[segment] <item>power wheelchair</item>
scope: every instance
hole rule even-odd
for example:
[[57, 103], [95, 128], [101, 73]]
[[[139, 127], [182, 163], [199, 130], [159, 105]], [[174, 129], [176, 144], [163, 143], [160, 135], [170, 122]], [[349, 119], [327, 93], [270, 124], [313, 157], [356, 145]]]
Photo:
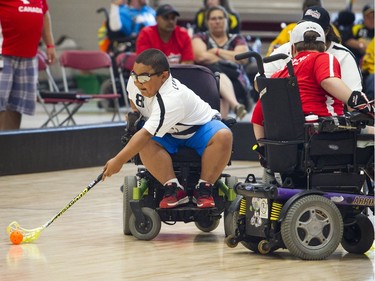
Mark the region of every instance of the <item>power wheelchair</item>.
[[[215, 201], [215, 208], [199, 209], [191, 200], [187, 204], [171, 209], [159, 209], [159, 204], [164, 194], [164, 186], [153, 177], [142, 165], [140, 158], [136, 156], [131, 160], [139, 167], [136, 176], [125, 176], [123, 188], [123, 231], [125, 235], [131, 235], [141, 240], [151, 240], [159, 234], [161, 227], [161, 222], [168, 224], [174, 224], [178, 222], [194, 222], [198, 229], [204, 232], [209, 232], [217, 228], [220, 222], [221, 214], [226, 215], [232, 200], [236, 197], [232, 187], [237, 182], [237, 178], [223, 173], [213, 186], [212, 195]], [[218, 86], [219, 74], [215, 74], [206, 67], [195, 65], [176, 65], [171, 67], [171, 74], [191, 89], [215, 109], [220, 110], [220, 98]], [[201, 159], [194, 149], [184, 148], [177, 153], [171, 155], [176, 175], [179, 181], [184, 187], [189, 197], [192, 198], [194, 189], [200, 177]], [[129, 112], [127, 129], [122, 142], [126, 143], [129, 139], [142, 125], [142, 120], [140, 116]], [[229, 128], [237, 122], [231, 118], [223, 121]], [[163, 169], [163, 163], [160, 163], [160, 168]]]
[[302, 111], [297, 82], [291, 62], [288, 64], [289, 78], [265, 78], [262, 63], [276, 59], [286, 59], [280, 55], [263, 59], [255, 53], [250, 52], [239, 55], [239, 60], [252, 56], [256, 58], [260, 75], [257, 79], [264, 116], [265, 138], [258, 141], [265, 147], [260, 156], [262, 165], [268, 171], [275, 175], [275, 180], [257, 183], [254, 175], [249, 174], [244, 182], [235, 184], [234, 190], [237, 195], [229, 210], [229, 215], [225, 217], [225, 224], [228, 231], [225, 241], [229, 247], [235, 247], [240, 243], [251, 251], [262, 254], [272, 253], [280, 248], [286, 248], [294, 255], [305, 260], [317, 260], [324, 259], [333, 253], [340, 243], [348, 253], [363, 254], [371, 248], [374, 238], [374, 227], [368, 216], [369, 209], [374, 213], [374, 135], [363, 135], [359, 132], [367, 125], [374, 125], [374, 119], [360, 112], [348, 113], [344, 116], [319, 118], [312, 122], [307, 122]]

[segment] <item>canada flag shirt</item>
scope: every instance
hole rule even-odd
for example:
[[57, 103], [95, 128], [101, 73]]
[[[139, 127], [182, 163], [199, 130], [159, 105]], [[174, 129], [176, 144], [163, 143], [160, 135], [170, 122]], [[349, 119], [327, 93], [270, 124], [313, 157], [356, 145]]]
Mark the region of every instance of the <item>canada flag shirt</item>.
[[4, 55], [30, 58], [36, 55], [39, 42], [41, 40], [44, 16], [48, 9], [48, 6], [45, 0], [4, 0], [0, 2], [0, 53]]

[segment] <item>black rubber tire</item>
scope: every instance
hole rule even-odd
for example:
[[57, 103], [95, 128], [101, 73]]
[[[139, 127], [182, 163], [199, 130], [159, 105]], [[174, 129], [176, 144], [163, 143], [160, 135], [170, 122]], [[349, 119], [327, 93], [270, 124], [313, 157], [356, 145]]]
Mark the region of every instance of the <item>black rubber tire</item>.
[[[100, 94], [110, 94], [114, 93], [111, 79], [105, 79], [107, 80], [103, 81], [100, 87]], [[98, 106], [99, 108], [103, 108], [107, 111], [113, 111], [114, 107], [114, 101], [112, 100], [102, 100], [98, 101]], [[126, 105], [124, 99], [124, 98], [121, 94], [121, 96], [118, 101], [119, 101], [119, 106], [122, 107]]]
[[224, 221], [224, 228], [225, 236], [234, 235], [237, 227], [238, 214], [238, 210], [234, 210], [236, 211], [227, 211], [225, 212]]
[[347, 252], [357, 254], [363, 254], [367, 252], [371, 247], [374, 241], [374, 228], [372, 223], [370, 219], [366, 215], [362, 214], [359, 214], [355, 216], [356, 223], [344, 227], [344, 231], [341, 243], [342, 246]]
[[[100, 87], [100, 94], [106, 94], [113, 93], [112, 81], [110, 79], [106, 79], [108, 80], [103, 81]], [[101, 100], [99, 101], [98, 102], [98, 107], [101, 108], [105, 109], [107, 111], [114, 108], [114, 104], [112, 100]]]
[[336, 250], [343, 236], [343, 222], [340, 212], [334, 203], [326, 198], [318, 195], [308, 195], [299, 199], [292, 204], [287, 213], [285, 218], [281, 224], [281, 235], [284, 243], [288, 250], [294, 255], [304, 260], [321, 260], [326, 258]]
[[209, 219], [205, 220], [195, 221], [195, 224], [198, 229], [204, 232], [210, 232], [216, 229], [220, 223], [220, 219], [216, 219], [208, 220]]
[[[226, 238], [229, 235], [234, 234], [236, 227], [238, 215], [238, 210], [234, 211], [235, 212], [230, 211], [227, 209], [225, 209], [224, 212], [224, 230]], [[225, 177], [225, 183], [230, 189], [234, 189], [233, 188], [238, 181], [238, 178], [235, 176]], [[237, 212], [237, 216], [235, 219], [234, 217], [236, 211]]]
[[[237, 210], [232, 212], [228, 212], [224, 218], [224, 225], [225, 233], [226, 237], [234, 236], [235, 235], [235, 231], [237, 227], [237, 223], [239, 215], [239, 211]], [[256, 253], [259, 253], [258, 247], [258, 243], [263, 239], [259, 237], [259, 241], [255, 242], [251, 242], [243, 241], [240, 242], [244, 247]]]
[[229, 248], [234, 248], [238, 245], [238, 241], [237, 243], [234, 238], [236, 237], [233, 235], [228, 235], [225, 239], [224, 241]]
[[131, 230], [130, 232], [129, 224], [130, 216], [132, 215], [132, 211], [130, 205], [130, 200], [132, 200], [133, 196], [133, 187], [137, 187], [137, 180], [136, 176], [126, 176], [124, 180], [123, 193], [123, 229], [124, 235], [131, 235]]
[[143, 207], [141, 210], [145, 217], [145, 221], [146, 221], [144, 225], [142, 225], [138, 222], [137, 222], [134, 214], [131, 215], [129, 221], [129, 225], [131, 233], [133, 236], [140, 240], [151, 240], [156, 237], [159, 233], [161, 228], [161, 221], [159, 216], [155, 210], [147, 207]]

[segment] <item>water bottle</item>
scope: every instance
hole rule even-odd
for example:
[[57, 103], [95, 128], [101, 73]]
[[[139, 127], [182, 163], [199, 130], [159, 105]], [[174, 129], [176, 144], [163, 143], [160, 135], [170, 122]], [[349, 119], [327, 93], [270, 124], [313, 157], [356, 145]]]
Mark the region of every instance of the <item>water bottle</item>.
[[187, 23], [186, 28], [188, 32], [190, 38], [192, 38], [194, 34], [194, 27], [191, 23]]
[[262, 48], [262, 43], [259, 37], [257, 37], [252, 46], [253, 51], [257, 52], [257, 53], [261, 54]]

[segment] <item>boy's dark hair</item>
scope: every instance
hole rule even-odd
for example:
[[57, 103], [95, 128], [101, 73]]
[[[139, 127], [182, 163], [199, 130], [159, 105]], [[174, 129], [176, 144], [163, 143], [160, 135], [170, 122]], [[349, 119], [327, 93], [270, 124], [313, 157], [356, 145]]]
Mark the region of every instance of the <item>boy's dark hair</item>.
[[317, 32], [311, 31], [307, 31], [304, 35], [304, 40], [303, 42], [299, 42], [295, 44], [296, 51], [300, 52], [301, 51], [312, 50], [316, 50], [320, 52], [324, 52], [326, 47], [324, 43], [319, 41], [316, 41], [316, 38], [320, 36], [319, 35]]
[[169, 63], [167, 58], [163, 52], [159, 50], [154, 48], [151, 48], [144, 51], [140, 54], [137, 57], [135, 61], [137, 63], [141, 63], [145, 65], [150, 66], [157, 72], [170, 71]]

